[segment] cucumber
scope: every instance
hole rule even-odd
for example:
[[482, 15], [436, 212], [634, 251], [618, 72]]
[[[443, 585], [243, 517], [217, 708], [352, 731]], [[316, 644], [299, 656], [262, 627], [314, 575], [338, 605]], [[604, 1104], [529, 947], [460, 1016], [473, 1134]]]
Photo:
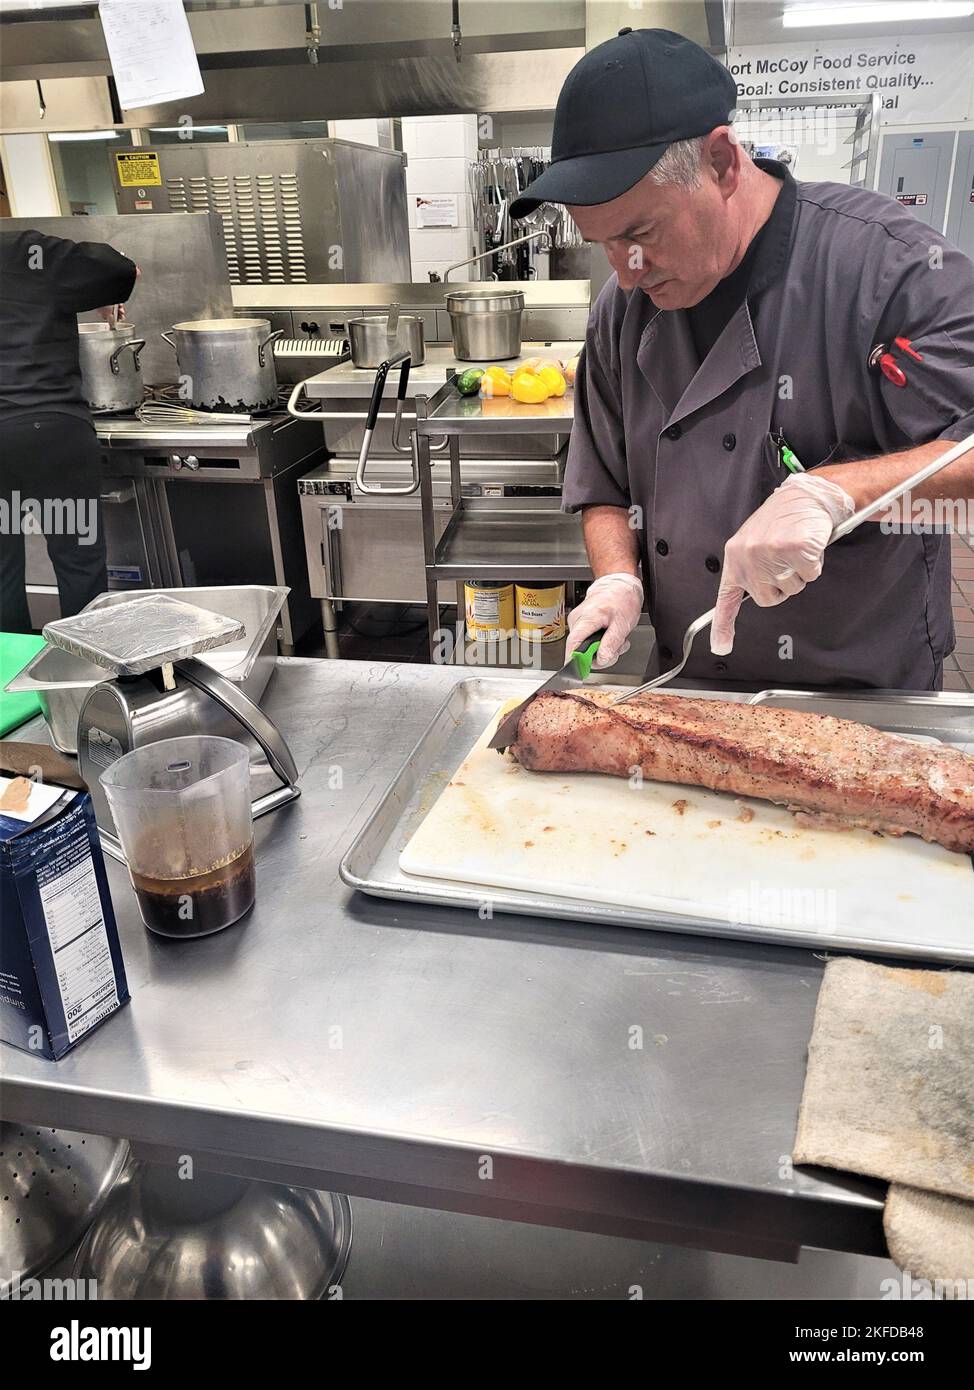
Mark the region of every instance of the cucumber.
[[484, 374], [483, 370], [475, 368], [469, 368], [460, 373], [456, 378], [456, 386], [459, 393], [464, 396], [471, 396], [478, 392]]

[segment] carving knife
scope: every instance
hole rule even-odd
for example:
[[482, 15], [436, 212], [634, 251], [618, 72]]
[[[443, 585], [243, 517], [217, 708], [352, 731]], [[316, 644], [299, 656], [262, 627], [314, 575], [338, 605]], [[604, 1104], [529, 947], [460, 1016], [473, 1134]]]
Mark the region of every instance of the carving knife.
[[605, 634], [604, 628], [589, 636], [583, 645], [573, 653], [566, 664], [541, 686], [502, 718], [495, 733], [487, 746], [502, 751], [515, 741], [521, 716], [525, 708], [541, 693], [574, 689], [589, 676], [595, 655]]

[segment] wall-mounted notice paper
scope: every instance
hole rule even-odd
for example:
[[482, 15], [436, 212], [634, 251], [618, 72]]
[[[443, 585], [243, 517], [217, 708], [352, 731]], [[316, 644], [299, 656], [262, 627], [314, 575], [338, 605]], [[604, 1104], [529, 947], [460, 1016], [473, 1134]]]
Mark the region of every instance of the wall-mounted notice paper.
[[99, 0], [99, 12], [122, 110], [166, 103], [203, 93], [204, 87], [188, 21], [181, 0]]
[[415, 197], [417, 224], [418, 228], [439, 227], [457, 227], [459, 220], [458, 195], [421, 195]]

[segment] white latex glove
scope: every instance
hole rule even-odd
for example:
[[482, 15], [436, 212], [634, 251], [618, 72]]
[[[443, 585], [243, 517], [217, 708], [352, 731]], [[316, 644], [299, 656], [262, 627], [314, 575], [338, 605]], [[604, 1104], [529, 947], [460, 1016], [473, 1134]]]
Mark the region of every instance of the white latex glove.
[[737, 614], [746, 593], [761, 607], [776, 606], [821, 575], [824, 551], [834, 527], [855, 512], [854, 502], [838, 484], [804, 472], [787, 478], [726, 544], [714, 619], [711, 628], [711, 653], [721, 656], [732, 652]]
[[590, 586], [583, 601], [568, 614], [569, 635], [566, 646], [566, 660], [595, 631], [606, 629], [592, 666], [597, 669], [609, 668], [630, 648], [629, 636], [638, 624], [643, 605], [643, 586], [638, 577], [625, 573], [613, 573], [599, 578]]

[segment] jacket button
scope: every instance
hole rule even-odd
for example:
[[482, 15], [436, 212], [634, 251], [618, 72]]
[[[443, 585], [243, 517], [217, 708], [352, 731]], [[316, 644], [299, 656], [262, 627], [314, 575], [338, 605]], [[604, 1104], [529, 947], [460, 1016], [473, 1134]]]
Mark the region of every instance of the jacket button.
[[721, 563], [718, 557], [714, 555], [708, 555], [705, 560], [705, 565], [707, 570], [714, 574], [718, 573], [721, 568]]
[[725, 673], [728, 668], [727, 663], [722, 661], [715, 662], [715, 671], [719, 673]]
[[725, 450], [730, 451], [734, 450], [736, 446], [736, 435], [733, 433], [727, 433], [723, 438], [722, 443]]
[[667, 661], [671, 660], [673, 656], [672, 650], [665, 646], [659, 646], [659, 655], [662, 660]]
[[669, 548], [668, 544], [665, 540], [661, 539], [656, 542], [655, 549], [660, 556], [666, 556], [669, 552]]
[[682, 427], [678, 424], [674, 424], [667, 428], [664, 432], [668, 438], [675, 441], [681, 437], [682, 433]]

